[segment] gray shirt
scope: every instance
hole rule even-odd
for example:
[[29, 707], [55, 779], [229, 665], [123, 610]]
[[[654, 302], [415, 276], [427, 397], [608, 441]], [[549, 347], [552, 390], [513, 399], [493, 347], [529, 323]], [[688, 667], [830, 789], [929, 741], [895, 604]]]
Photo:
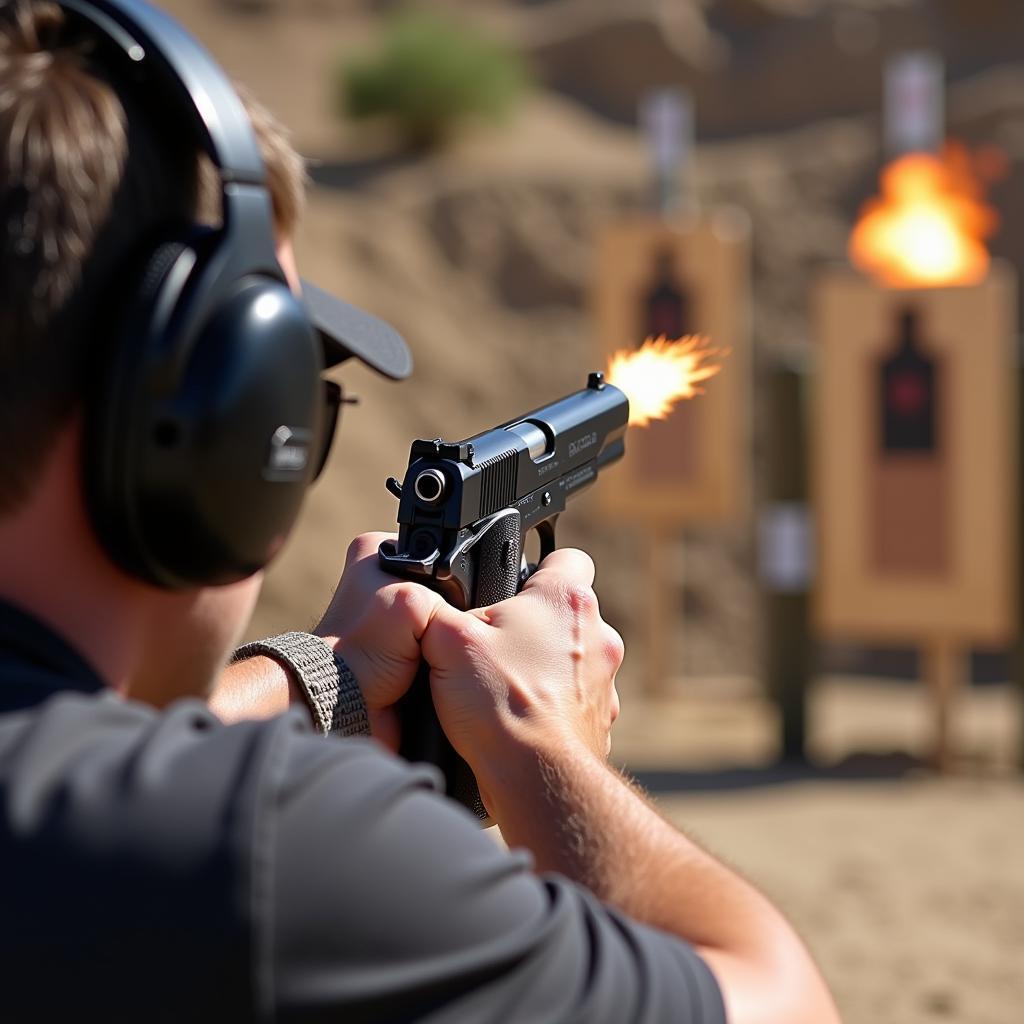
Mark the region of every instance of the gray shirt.
[[13, 608], [0, 606], [0, 1015], [9, 1020], [55, 1019], [59, 1014], [133, 1020], [491, 1021], [725, 1024], [721, 995], [707, 966], [687, 944], [627, 918], [561, 876], [536, 877], [526, 853], [502, 851], [461, 808], [439, 795], [434, 769], [407, 765], [368, 740], [330, 740], [314, 736], [301, 710], [267, 721], [224, 726], [198, 701], [186, 700], [163, 712], [117, 698], [63, 641]]

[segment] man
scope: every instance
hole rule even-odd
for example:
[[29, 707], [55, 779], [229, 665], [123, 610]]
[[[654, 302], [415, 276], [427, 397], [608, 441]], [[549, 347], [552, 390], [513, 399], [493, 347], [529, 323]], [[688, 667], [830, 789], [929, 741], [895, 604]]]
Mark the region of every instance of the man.
[[[317, 631], [328, 644], [298, 633], [221, 672], [257, 597], [259, 574], [228, 584], [159, 586], [126, 566], [105, 540], [89, 500], [90, 418], [107, 398], [99, 361], [111, 288], [142, 286], [127, 272], [140, 239], [168, 224], [197, 219], [197, 146], [153, 115], [149, 94], [128, 86], [81, 23], [46, 2], [0, 3], [0, 417], [6, 442], [0, 452], [0, 988], [7, 1019], [244, 1019], [646, 1021], [829, 1024], [837, 1020], [829, 995], [797, 936], [763, 897], [665, 823], [605, 762], [622, 642], [600, 619], [590, 560], [579, 551], [557, 551], [514, 599], [481, 611], [460, 614], [424, 588], [381, 576], [376, 567], [377, 535], [354, 541], [340, 586]], [[513, 853], [500, 851], [464, 812], [438, 795], [433, 771], [404, 765], [373, 741], [314, 737], [308, 713], [337, 732], [360, 731], [361, 697], [373, 733], [395, 746], [394, 704], [408, 687], [422, 656], [431, 664], [431, 690], [446, 734], [470, 765]], [[337, 679], [309, 678], [318, 651], [338, 652]], [[335, 341], [373, 362], [385, 358], [344, 336]], [[339, 695], [349, 700], [350, 719], [338, 715]]]

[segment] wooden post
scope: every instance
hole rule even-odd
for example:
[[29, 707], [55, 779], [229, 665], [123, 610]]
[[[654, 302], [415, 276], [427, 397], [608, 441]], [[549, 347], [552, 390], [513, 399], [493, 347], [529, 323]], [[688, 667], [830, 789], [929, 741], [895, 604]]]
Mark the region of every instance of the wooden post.
[[[800, 566], [766, 571], [771, 553], [762, 551], [760, 560], [763, 593], [764, 655], [767, 692], [779, 710], [781, 730], [780, 755], [786, 761], [806, 760], [806, 708], [812, 656], [809, 616], [808, 579], [801, 578]], [[763, 515], [771, 515], [771, 505], [807, 506], [806, 440], [802, 374], [790, 368], [776, 367], [769, 376], [770, 428], [769, 477], [766, 487], [768, 507], [762, 510]], [[774, 541], [762, 528], [760, 542], [763, 546]]]
[[941, 772], [948, 772], [952, 766], [954, 747], [951, 736], [952, 706], [966, 679], [967, 657], [963, 645], [948, 636], [936, 635], [923, 647], [924, 676], [933, 696], [934, 722], [932, 760], [934, 767]]
[[674, 573], [670, 578], [666, 567], [674, 555], [675, 537], [664, 530], [653, 526], [645, 531], [648, 593], [647, 610], [648, 621], [647, 626], [646, 692], [651, 696], [660, 697], [666, 695], [670, 660], [670, 647], [674, 630], [680, 618], [675, 614], [678, 583]]

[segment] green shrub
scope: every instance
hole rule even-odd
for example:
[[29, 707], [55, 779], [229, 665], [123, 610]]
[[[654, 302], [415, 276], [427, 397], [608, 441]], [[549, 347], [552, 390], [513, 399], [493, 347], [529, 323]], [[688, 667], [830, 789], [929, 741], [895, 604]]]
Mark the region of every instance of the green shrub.
[[514, 50], [458, 19], [415, 9], [399, 15], [390, 23], [377, 50], [346, 60], [340, 74], [342, 109], [356, 119], [385, 116], [393, 120], [409, 144], [417, 148], [440, 145], [459, 123], [469, 118], [497, 119], [508, 112], [525, 90], [529, 79], [524, 61]]

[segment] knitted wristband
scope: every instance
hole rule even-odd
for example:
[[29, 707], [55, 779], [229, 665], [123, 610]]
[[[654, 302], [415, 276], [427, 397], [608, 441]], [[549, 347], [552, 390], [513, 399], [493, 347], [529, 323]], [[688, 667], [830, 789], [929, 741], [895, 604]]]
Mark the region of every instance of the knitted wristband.
[[320, 733], [346, 736], [369, 735], [370, 731], [365, 701], [354, 675], [343, 659], [320, 637], [305, 632], [290, 632], [244, 645], [234, 652], [232, 662], [261, 653], [281, 662], [290, 669], [301, 689], [311, 710], [315, 727]]

